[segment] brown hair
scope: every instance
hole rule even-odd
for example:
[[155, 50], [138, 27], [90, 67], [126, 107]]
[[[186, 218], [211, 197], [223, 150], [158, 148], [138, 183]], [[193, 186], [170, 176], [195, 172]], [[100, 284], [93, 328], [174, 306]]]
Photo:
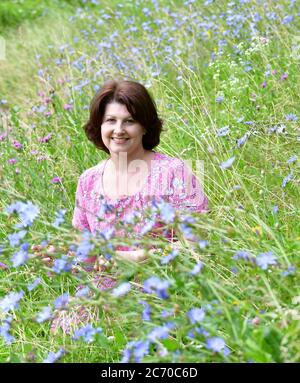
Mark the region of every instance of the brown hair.
[[142, 139], [143, 148], [147, 150], [151, 150], [159, 144], [160, 139], [160, 135], [162, 131], [163, 120], [158, 117], [155, 103], [144, 86], [137, 82], [126, 80], [108, 80], [96, 94], [92, 100], [90, 106], [90, 116], [88, 121], [84, 126], [85, 132], [89, 140], [93, 142], [98, 149], [103, 150], [108, 154], [109, 151], [102, 141], [101, 132], [101, 127], [104, 116], [106, 105], [112, 102], [117, 102], [125, 105], [132, 117], [145, 128], [146, 132]]

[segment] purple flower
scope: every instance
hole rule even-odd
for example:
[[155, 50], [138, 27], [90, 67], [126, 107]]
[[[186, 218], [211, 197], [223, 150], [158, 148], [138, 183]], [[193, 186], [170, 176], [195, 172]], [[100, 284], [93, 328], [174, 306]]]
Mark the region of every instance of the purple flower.
[[76, 251], [77, 260], [80, 261], [85, 261], [88, 257], [89, 253], [94, 249], [94, 244], [90, 243], [88, 239], [83, 239], [79, 245]]
[[287, 79], [288, 77], [288, 73], [283, 73], [285, 74], [282, 74], [280, 79], [282, 80], [282, 81]]
[[24, 230], [19, 231], [19, 232], [8, 235], [8, 238], [10, 242], [10, 246], [14, 247], [19, 245], [19, 242], [24, 238], [28, 231]]
[[203, 263], [200, 261], [198, 261], [194, 266], [194, 267], [190, 273], [188, 274], [191, 275], [195, 275], [199, 274], [203, 267]]
[[22, 149], [23, 147], [23, 146], [20, 142], [16, 141], [13, 141], [13, 146], [18, 149]]
[[68, 256], [66, 255], [62, 255], [62, 257], [58, 259], [55, 259], [53, 265], [52, 269], [55, 273], [59, 274], [62, 272], [66, 272], [70, 271], [74, 263], [74, 259], [70, 261]]
[[5, 211], [9, 214], [16, 212], [18, 213], [21, 220], [21, 223], [14, 226], [17, 228], [22, 228], [27, 226], [31, 226], [34, 220], [38, 215], [39, 213], [39, 208], [31, 203], [31, 202], [24, 203], [20, 201], [17, 202], [6, 207]]
[[64, 217], [66, 213], [66, 210], [64, 209], [63, 209], [59, 210], [59, 211], [55, 213], [56, 217], [56, 218], [52, 225], [54, 226], [52, 227], [58, 228], [62, 222], [63, 223], [65, 220], [65, 218]]
[[73, 108], [74, 107], [70, 104], [64, 104], [63, 109], [66, 110], [72, 110]]
[[83, 287], [78, 290], [75, 295], [77, 297], [87, 297], [90, 291], [90, 289], [87, 285], [86, 287]]
[[155, 342], [159, 339], [164, 339], [168, 338], [169, 334], [169, 332], [174, 326], [174, 324], [170, 322], [166, 324], [165, 325], [156, 327], [149, 333], [147, 337], [151, 342]]
[[65, 351], [62, 347], [58, 352], [54, 353], [53, 352], [49, 352], [48, 356], [43, 361], [43, 363], [53, 363], [57, 361], [65, 354]]
[[18, 161], [14, 158], [11, 158], [10, 160], [9, 158], [7, 162], [10, 164], [14, 164]]
[[222, 95], [220, 95], [216, 97], [216, 102], [218, 103], [222, 103], [224, 100], [224, 96]]
[[42, 143], [48, 143], [51, 139], [52, 137], [52, 133], [50, 133], [44, 137], [41, 137], [37, 140]]
[[217, 130], [217, 137], [227, 136], [230, 132], [229, 126], [224, 126], [226, 127], [223, 127]]
[[53, 178], [52, 178], [50, 182], [53, 183], [61, 183], [61, 179], [59, 177], [55, 177]]
[[18, 293], [12, 292], [6, 295], [0, 302], [0, 307], [3, 312], [6, 313], [11, 310], [16, 309], [17, 309], [19, 305], [19, 301], [22, 299], [24, 295], [24, 291], [22, 290], [21, 289]]
[[55, 299], [54, 304], [55, 309], [62, 310], [66, 309], [69, 301], [69, 294], [67, 293], [62, 294], [62, 295]]
[[33, 283], [28, 285], [27, 288], [28, 291], [32, 291], [41, 281], [41, 278], [39, 277], [37, 278], [33, 281]]
[[128, 343], [124, 351], [123, 352], [123, 357], [121, 361], [121, 363], [127, 363], [133, 360], [131, 359], [134, 358], [134, 362], [138, 363], [141, 362], [142, 358], [148, 354], [149, 353], [149, 349], [150, 343], [147, 339], [146, 341], [133, 341]]
[[115, 297], [117, 297], [125, 295], [129, 292], [131, 288], [131, 284], [128, 282], [124, 282], [126, 283], [123, 283], [117, 287], [113, 289], [112, 294]]
[[90, 324], [87, 325], [77, 330], [74, 333], [73, 338], [74, 340], [78, 340], [79, 338], [83, 338], [84, 341], [88, 343], [90, 343], [94, 340], [94, 336], [98, 333], [102, 333], [103, 331], [101, 327], [95, 328]]
[[293, 275], [294, 274], [296, 270], [295, 266], [291, 265], [290, 265], [287, 270], [282, 272], [281, 275], [284, 277], [291, 275]]
[[237, 146], [238, 148], [244, 145], [244, 144], [248, 138], [250, 134], [248, 131], [246, 134], [239, 139], [237, 141]]
[[205, 315], [205, 311], [201, 308], [193, 308], [187, 312], [187, 316], [192, 324], [199, 322], [200, 322], [204, 319]]
[[277, 262], [275, 257], [272, 252], [272, 251], [268, 252], [259, 254], [256, 258], [256, 264], [263, 270], [267, 270], [269, 265], [275, 265]]
[[144, 283], [143, 288], [144, 286], [144, 291], [151, 294], [152, 293], [156, 293], [159, 298], [166, 299], [169, 297], [167, 290], [169, 286], [169, 282], [165, 280], [161, 280], [155, 276], [148, 278]]
[[17, 267], [26, 263], [28, 259], [28, 253], [26, 251], [22, 250], [20, 250], [20, 251], [14, 254], [13, 255], [11, 259], [13, 263], [13, 267]]
[[46, 306], [48, 307], [44, 307], [37, 315], [36, 320], [37, 323], [42, 323], [50, 319], [52, 319], [52, 310], [50, 306]]
[[232, 157], [230, 158], [224, 162], [219, 165], [221, 169], [227, 169], [231, 167], [235, 159], [235, 157]]
[[250, 253], [244, 250], [238, 250], [232, 258], [232, 259], [236, 260], [240, 258], [245, 260], [247, 261], [251, 261], [252, 259], [252, 257]]

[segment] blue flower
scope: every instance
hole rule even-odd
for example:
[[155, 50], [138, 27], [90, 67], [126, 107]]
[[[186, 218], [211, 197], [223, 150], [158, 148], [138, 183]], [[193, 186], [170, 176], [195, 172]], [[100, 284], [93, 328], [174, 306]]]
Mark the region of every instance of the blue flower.
[[249, 133], [248, 131], [246, 134], [237, 140], [237, 147], [239, 148], [244, 145], [244, 144], [248, 138], [250, 134]]
[[19, 305], [19, 301], [22, 299], [24, 295], [24, 291], [22, 290], [21, 289], [18, 293], [12, 292], [6, 295], [0, 302], [0, 307], [3, 312], [6, 313], [11, 310], [16, 309], [17, 309]]
[[41, 281], [41, 278], [39, 277], [37, 278], [33, 281], [33, 283], [28, 285], [27, 288], [28, 291], [32, 291]]
[[28, 255], [26, 251], [20, 250], [20, 251], [14, 254], [11, 259], [13, 263], [13, 267], [17, 267], [26, 263], [28, 259]]
[[94, 249], [94, 244], [90, 243], [89, 240], [85, 239], [83, 239], [79, 245], [76, 251], [77, 260], [80, 261], [84, 262], [88, 257], [89, 253]]
[[14, 212], [18, 213], [21, 220], [21, 223], [14, 226], [17, 228], [21, 228], [29, 226], [31, 226], [34, 220], [38, 215], [40, 211], [38, 207], [34, 205], [30, 202], [24, 203], [19, 201], [11, 205], [6, 208], [6, 212], [10, 213]]
[[137, 363], [141, 362], [142, 358], [148, 354], [149, 353], [149, 349], [150, 343], [147, 339], [146, 341], [133, 341], [128, 343], [124, 351], [123, 352], [123, 357], [121, 361], [121, 363], [127, 363], [133, 360], [131, 359], [134, 358], [134, 360], [133, 361]]
[[238, 250], [232, 258], [232, 259], [236, 260], [240, 258], [245, 260], [247, 261], [251, 261], [252, 259], [252, 257], [250, 253], [244, 250]]
[[220, 95], [216, 97], [216, 102], [218, 103], [222, 103], [224, 100], [224, 96], [222, 95]]
[[52, 318], [52, 310], [50, 306], [46, 306], [48, 307], [44, 307], [37, 315], [36, 320], [37, 323], [43, 323], [43, 322]]
[[0, 326], [0, 336], [3, 337], [4, 340], [7, 345], [9, 345], [15, 341], [15, 337], [13, 336], [9, 333], [11, 326], [11, 322], [13, 318], [11, 316], [4, 318], [2, 326]]
[[156, 327], [149, 333], [147, 337], [151, 342], [155, 342], [159, 339], [164, 339], [168, 338], [169, 334], [169, 332], [174, 326], [174, 324], [170, 322], [166, 324], [165, 325]]
[[192, 271], [189, 272], [189, 275], [197, 275], [201, 271], [203, 267], [203, 263], [201, 261], [197, 261], [196, 265], [195, 263], [193, 270], [192, 268]]
[[173, 249], [168, 255], [162, 257], [161, 260], [161, 264], [163, 265], [167, 264], [172, 260], [178, 256], [179, 252], [177, 249]]
[[219, 165], [220, 168], [223, 169], [227, 169], [231, 167], [235, 159], [235, 157], [232, 157], [230, 158], [224, 162]]
[[10, 246], [14, 247], [19, 245], [19, 241], [20, 243], [21, 239], [23, 239], [27, 232], [26, 230], [22, 230], [18, 232], [8, 235], [8, 238], [10, 242]]
[[83, 287], [78, 290], [75, 295], [77, 297], [87, 297], [90, 291], [90, 289], [87, 285], [86, 287]]
[[74, 259], [70, 261], [68, 256], [64, 255], [59, 259], [55, 259], [53, 265], [52, 269], [55, 273], [59, 274], [62, 272], [68, 272], [72, 267], [74, 263]]
[[43, 361], [43, 363], [53, 363], [59, 360], [66, 352], [62, 347], [58, 352], [54, 353], [53, 352], [49, 352], [48, 356]]
[[292, 181], [290, 180], [294, 177], [293, 176], [292, 172], [290, 173], [283, 179], [282, 184], [282, 188], [284, 188], [289, 181]]
[[64, 209], [63, 209], [59, 210], [59, 211], [55, 213], [56, 217], [56, 218], [52, 225], [54, 226], [52, 227], [58, 228], [62, 222], [63, 223], [65, 221], [65, 217], [64, 217], [66, 213], [66, 210]]
[[99, 328], [92, 328], [94, 327], [90, 324], [87, 325], [77, 330], [74, 333], [73, 338], [74, 340], [78, 340], [79, 338], [83, 338], [84, 341], [88, 343], [90, 343], [94, 340], [94, 336], [98, 333], [102, 333], [103, 332], [102, 328], [98, 327]]
[[150, 321], [151, 319], [151, 310], [150, 306], [146, 301], [142, 300], [140, 300], [139, 303], [143, 305], [144, 305], [145, 309], [143, 311], [142, 315], [142, 319], [145, 321]]
[[282, 272], [281, 275], [285, 277], [291, 275], [293, 275], [294, 274], [296, 270], [295, 266], [291, 265], [290, 265], [287, 270]]
[[275, 265], [277, 262], [275, 257], [272, 252], [272, 251], [268, 252], [259, 254], [256, 258], [256, 264], [263, 270], [267, 270], [269, 265]]
[[287, 160], [287, 163], [292, 163], [296, 161], [297, 159], [297, 155], [295, 155], [291, 157]]
[[169, 282], [165, 280], [161, 280], [154, 276], [149, 278], [144, 282], [143, 288], [144, 286], [144, 291], [148, 293], [156, 293], [159, 298], [166, 299], [169, 297], [167, 290], [169, 286]]
[[295, 114], [291, 113], [290, 114], [286, 114], [285, 117], [287, 121], [298, 121], [298, 118]]
[[187, 316], [192, 324], [197, 323], [195, 322], [200, 322], [204, 319], [205, 315], [205, 311], [201, 308], [193, 308], [187, 312]]
[[208, 349], [214, 352], [220, 352], [224, 349], [226, 345], [224, 339], [223, 339], [219, 337], [214, 337], [207, 339], [206, 344], [207, 349]]
[[168, 203], [163, 201], [161, 201], [159, 205], [161, 218], [164, 223], [168, 224], [173, 222], [175, 217], [175, 211], [173, 207]]
[[230, 130], [229, 126], [225, 126], [217, 130], [217, 135], [218, 137], [227, 136], [229, 134]]
[[129, 292], [131, 288], [131, 284], [128, 282], [124, 282], [126, 283], [123, 283], [117, 287], [113, 289], [112, 294], [115, 297], [117, 297], [125, 295]]
[[55, 299], [54, 304], [55, 309], [62, 310], [66, 309], [69, 301], [69, 294], [67, 293], [65, 293]]

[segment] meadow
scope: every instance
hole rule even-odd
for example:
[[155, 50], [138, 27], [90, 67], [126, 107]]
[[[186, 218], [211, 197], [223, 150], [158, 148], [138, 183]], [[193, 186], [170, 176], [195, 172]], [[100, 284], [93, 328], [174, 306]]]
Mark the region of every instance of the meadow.
[[[0, 253], [0, 362], [7, 362], [182, 362], [271, 363], [300, 361], [300, 282], [299, 166], [300, 126], [299, 122], [300, 6], [296, 1], [206, 0], [82, 1], [2, 1], [0, 8]], [[96, 150], [86, 137], [82, 127], [87, 120], [90, 100], [103, 83], [110, 78], [132, 79], [143, 83], [156, 101], [159, 113], [164, 121], [164, 130], [157, 151], [189, 161], [203, 161], [204, 173], [200, 174], [211, 212], [201, 215], [161, 207], [159, 212], [166, 228], [174, 228], [180, 239], [179, 251], [175, 251], [162, 237], [157, 239], [158, 251], [144, 264], [115, 260], [114, 247], [121, 239], [83, 235], [71, 225], [77, 182], [81, 172], [105, 159], [107, 154]], [[67, 311], [82, 303], [91, 313], [89, 324], [68, 335], [60, 331], [55, 335], [50, 332], [51, 317], [61, 310]], [[105, 253], [107, 269], [104, 275], [117, 278], [118, 287], [101, 292], [91, 284], [92, 275], [84, 270], [77, 258]], [[54, 264], [45, 263], [31, 246], [40, 244], [42, 253], [49, 254], [55, 259]], [[140, 244], [145, 247], [150, 241], [146, 233]], [[122, 243], [130, 244], [131, 238], [124, 238]], [[76, 260], [77, 272], [70, 272]], [[76, 257], [66, 256], [71, 250]], [[197, 238], [194, 246], [188, 241]]]

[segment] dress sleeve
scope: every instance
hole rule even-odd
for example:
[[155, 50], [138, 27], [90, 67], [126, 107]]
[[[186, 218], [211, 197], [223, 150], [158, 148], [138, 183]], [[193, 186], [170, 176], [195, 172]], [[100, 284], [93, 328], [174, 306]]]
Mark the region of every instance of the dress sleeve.
[[72, 222], [73, 227], [77, 228], [82, 231], [82, 230], [86, 229], [90, 231], [90, 227], [87, 218], [85, 204], [85, 200], [83, 190], [81, 176], [78, 181], [75, 200], [75, 205]]
[[171, 171], [171, 192], [169, 202], [174, 208], [179, 209], [185, 211], [189, 211], [201, 213], [205, 213], [208, 212], [208, 199], [203, 190], [202, 186], [197, 178], [190, 168], [184, 161], [180, 160], [178, 164]]

